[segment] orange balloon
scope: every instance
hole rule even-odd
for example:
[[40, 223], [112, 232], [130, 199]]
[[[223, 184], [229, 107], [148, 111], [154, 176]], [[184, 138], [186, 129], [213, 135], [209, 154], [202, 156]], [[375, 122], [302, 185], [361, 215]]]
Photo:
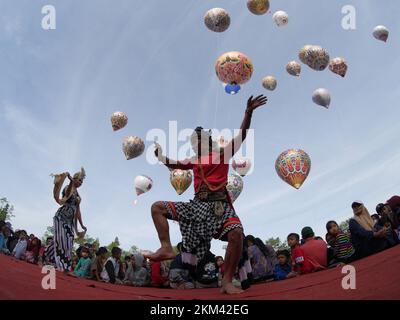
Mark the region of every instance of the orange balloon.
[[311, 165], [311, 160], [307, 153], [300, 149], [290, 149], [281, 153], [277, 159], [275, 164], [275, 168], [278, 175], [281, 179], [290, 185], [297, 189], [299, 189], [302, 185], [306, 179], [310, 171]]

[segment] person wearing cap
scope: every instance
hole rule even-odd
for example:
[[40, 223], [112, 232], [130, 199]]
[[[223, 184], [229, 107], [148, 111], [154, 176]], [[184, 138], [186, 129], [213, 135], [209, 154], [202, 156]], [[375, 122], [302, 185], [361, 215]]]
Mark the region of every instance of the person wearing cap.
[[[168, 219], [178, 221], [182, 237], [183, 246], [182, 261], [195, 266], [209, 250], [213, 238], [228, 242], [225, 263], [225, 270], [221, 292], [229, 294], [235, 294], [243, 292], [234, 286], [232, 282], [235, 271], [239, 264], [243, 250], [243, 242], [244, 234], [242, 224], [233, 207], [232, 201], [226, 188], [228, 180], [229, 166], [229, 161], [240, 148], [247, 135], [253, 113], [257, 108], [265, 104], [267, 100], [266, 96], [261, 95], [255, 98], [251, 96], [248, 100], [246, 109], [239, 134], [225, 146], [221, 147], [213, 140], [210, 131], [205, 130], [201, 127], [197, 127], [192, 134], [190, 140], [195, 157], [181, 161], [171, 160], [162, 154], [161, 146], [156, 143], [155, 156], [171, 170], [177, 169], [184, 170], [193, 170], [195, 197], [189, 202], [158, 201], [153, 204], [151, 210], [152, 217], [161, 243], [161, 248], [154, 253], [145, 256], [151, 260], [157, 261], [173, 259], [175, 255], [170, 241]], [[239, 273], [245, 277], [248, 270]]]
[[387, 235], [387, 240], [390, 246], [393, 246], [399, 244], [398, 229], [398, 223], [396, 218], [390, 206], [386, 204], [381, 203], [377, 205], [376, 209], [379, 218], [374, 227], [374, 231], [378, 231], [385, 226], [389, 227], [388, 228]]
[[351, 235], [351, 241], [356, 251], [357, 258], [362, 258], [380, 251], [386, 249], [389, 245], [386, 238], [389, 227], [385, 226], [377, 232], [374, 228], [375, 223], [371, 217], [367, 209], [361, 201], [355, 201], [351, 204], [353, 211], [354, 215], [349, 222], [349, 228]]
[[301, 246], [304, 252], [309, 258], [313, 263], [316, 270], [321, 270], [326, 268], [328, 264], [327, 261], [327, 257], [328, 253], [327, 244], [320, 238], [316, 239], [313, 229], [308, 226], [302, 229], [301, 233], [304, 244]]

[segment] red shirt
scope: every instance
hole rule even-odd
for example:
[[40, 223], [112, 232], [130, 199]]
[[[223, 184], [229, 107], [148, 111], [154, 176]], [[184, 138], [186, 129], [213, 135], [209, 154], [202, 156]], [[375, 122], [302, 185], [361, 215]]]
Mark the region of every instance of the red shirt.
[[193, 169], [194, 179], [194, 187], [196, 194], [199, 190], [200, 186], [203, 182], [203, 175], [208, 187], [212, 191], [222, 190], [221, 189], [226, 186], [228, 177], [229, 167], [229, 160], [224, 158], [224, 153], [213, 152], [208, 155], [201, 157], [199, 163], [190, 163], [180, 162], [179, 164], [186, 170]]
[[151, 265], [151, 282], [152, 286], [157, 287], [163, 286], [164, 284], [168, 279], [168, 278], [162, 276], [161, 273], [161, 262], [153, 262]]
[[327, 247], [326, 243], [322, 240], [317, 240], [313, 238], [310, 238], [305, 240], [305, 242], [301, 247], [309, 259], [316, 269], [323, 269], [328, 266], [327, 265]]
[[297, 245], [296, 247], [291, 250], [292, 261], [294, 265], [293, 270], [302, 274], [305, 274], [310, 273], [314, 270], [313, 266], [310, 262], [308, 257], [305, 254], [303, 250], [300, 246], [301, 245]]

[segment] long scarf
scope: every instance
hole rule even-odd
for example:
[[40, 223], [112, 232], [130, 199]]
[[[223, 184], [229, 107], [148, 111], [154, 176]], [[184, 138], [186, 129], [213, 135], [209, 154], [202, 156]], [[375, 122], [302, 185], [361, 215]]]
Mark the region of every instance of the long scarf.
[[55, 200], [59, 205], [63, 205], [68, 199], [70, 195], [64, 195], [64, 197], [60, 198], [60, 193], [65, 180], [67, 176], [66, 172], [61, 174], [52, 174], [49, 176], [54, 177], [54, 181], [53, 196]]
[[[369, 213], [366, 207], [363, 204], [357, 208], [353, 209], [354, 214], [353, 219], [355, 219], [364, 229], [368, 231], [372, 231], [375, 223], [374, 222]], [[362, 212], [358, 214], [355, 214], [359, 212]]]

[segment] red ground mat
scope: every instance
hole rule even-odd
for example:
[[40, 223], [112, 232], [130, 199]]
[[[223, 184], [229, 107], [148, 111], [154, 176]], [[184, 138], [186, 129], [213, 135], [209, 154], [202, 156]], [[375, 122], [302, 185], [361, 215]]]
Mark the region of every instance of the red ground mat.
[[74, 278], [57, 272], [56, 290], [44, 290], [41, 286], [41, 282], [44, 275], [39, 267], [0, 254], [0, 299], [72, 299], [76, 300], [85, 299], [96, 300], [103, 299], [174, 300], [205, 299], [209, 300], [222, 299], [255, 299], [259, 300], [272, 299], [347, 299], [400, 299], [400, 245], [391, 249], [353, 263], [356, 270], [356, 290], [344, 290], [341, 285], [342, 280], [345, 275], [341, 273], [341, 267], [282, 281], [265, 283], [254, 285], [244, 293], [236, 296], [229, 296], [220, 294], [219, 289], [204, 289], [180, 290], [149, 288], [138, 288], [113, 285], [87, 280]]

